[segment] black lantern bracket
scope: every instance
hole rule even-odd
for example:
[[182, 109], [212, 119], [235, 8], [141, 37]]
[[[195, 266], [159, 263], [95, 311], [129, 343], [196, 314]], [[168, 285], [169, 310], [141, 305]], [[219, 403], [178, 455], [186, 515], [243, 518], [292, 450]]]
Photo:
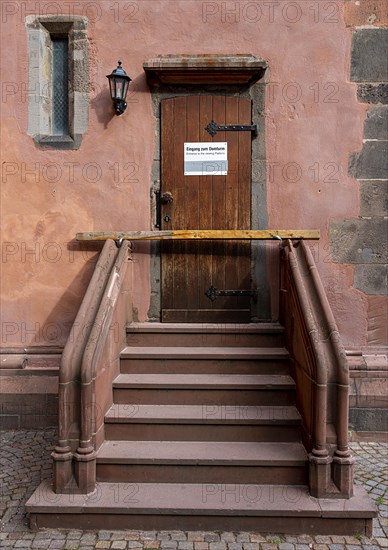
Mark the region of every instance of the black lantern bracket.
[[118, 115], [118, 116], [124, 113], [126, 109], [127, 105], [127, 102], [123, 100], [115, 98], [114, 101], [114, 107], [116, 115]]

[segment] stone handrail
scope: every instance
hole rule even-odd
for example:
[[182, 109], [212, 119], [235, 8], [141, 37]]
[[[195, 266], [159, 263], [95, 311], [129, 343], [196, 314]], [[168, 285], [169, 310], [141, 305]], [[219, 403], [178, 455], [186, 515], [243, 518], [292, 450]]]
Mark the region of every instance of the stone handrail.
[[[280, 319], [285, 327], [287, 344], [292, 360], [292, 373], [296, 381], [298, 409], [302, 416], [304, 444], [310, 452], [310, 491], [313, 496], [320, 497], [341, 496], [348, 498], [352, 495], [353, 479], [353, 462], [347, 442], [349, 378], [345, 352], [340, 342], [339, 333], [310, 250], [304, 242], [294, 243], [288, 240], [282, 252], [280, 302]], [[334, 425], [334, 435], [327, 434]]]
[[54, 488], [58, 492], [72, 491], [71, 483], [73, 475], [72, 466], [73, 453], [79, 445], [80, 421], [80, 374], [83, 355], [111, 270], [118, 252], [116, 245], [113, 240], [107, 240], [99, 257], [93, 274], [70, 333], [62, 355], [59, 376], [59, 432], [58, 443], [53, 454], [54, 466]]
[[104, 416], [113, 402], [112, 383], [115, 377], [119, 374], [120, 366], [120, 354], [125, 345], [127, 324], [130, 320], [131, 304], [130, 294], [132, 281], [129, 266], [131, 243], [126, 240], [122, 245], [111, 272], [83, 355], [81, 371], [81, 432], [79, 446], [74, 456], [75, 460], [75, 477], [80, 493], [88, 493], [94, 490], [96, 479], [95, 471], [96, 467], [96, 451], [104, 439]]
[[336, 454], [340, 456], [349, 456], [350, 452], [348, 442], [348, 422], [349, 400], [349, 370], [345, 350], [341, 343], [339, 332], [321, 280], [310, 249], [302, 242], [301, 248], [312, 279], [317, 299], [321, 311], [320, 320], [321, 331], [324, 331], [323, 343], [327, 346], [327, 351], [333, 371], [333, 376], [337, 391], [337, 412], [335, 422], [336, 426], [337, 444]]
[[[320, 347], [318, 336], [318, 329], [313, 314], [311, 305], [293, 244], [289, 240], [284, 251], [287, 264], [282, 279], [281, 320], [285, 326], [288, 348], [292, 357], [297, 383], [299, 406], [303, 418], [304, 440], [305, 446], [317, 456], [327, 456], [326, 435], [327, 407], [326, 403], [327, 381], [327, 371], [319, 360], [322, 353]], [[307, 396], [305, 390], [306, 385], [310, 385], [309, 392], [315, 392], [312, 402], [305, 403], [303, 398]], [[300, 365], [307, 376], [300, 375], [298, 371]], [[287, 298], [287, 304], [283, 303]]]

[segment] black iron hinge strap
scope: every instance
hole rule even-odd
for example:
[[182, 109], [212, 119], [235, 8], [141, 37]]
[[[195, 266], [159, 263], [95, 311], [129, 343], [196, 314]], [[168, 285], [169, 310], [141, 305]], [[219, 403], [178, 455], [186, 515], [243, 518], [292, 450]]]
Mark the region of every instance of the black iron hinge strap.
[[205, 294], [212, 302], [216, 300], [218, 296], [236, 296], [234, 297], [243, 296], [250, 296], [255, 297], [256, 295], [255, 291], [251, 290], [217, 290], [213, 285], [209, 287], [209, 288], [205, 293]]
[[218, 125], [213, 119], [204, 129], [213, 137], [220, 131], [244, 131], [257, 132], [257, 125]]

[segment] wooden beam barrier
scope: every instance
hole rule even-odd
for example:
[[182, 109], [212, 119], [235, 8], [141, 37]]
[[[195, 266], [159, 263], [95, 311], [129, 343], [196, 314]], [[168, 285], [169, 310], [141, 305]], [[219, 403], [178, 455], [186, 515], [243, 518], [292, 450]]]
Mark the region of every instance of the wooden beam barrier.
[[307, 229], [305, 230], [178, 230], [156, 231], [120, 231], [104, 232], [84, 232], [76, 234], [76, 240], [81, 241], [104, 241], [108, 239], [119, 240], [121, 239], [133, 241], [143, 240], [261, 240], [284, 239], [301, 239], [316, 240], [320, 238], [320, 230]]

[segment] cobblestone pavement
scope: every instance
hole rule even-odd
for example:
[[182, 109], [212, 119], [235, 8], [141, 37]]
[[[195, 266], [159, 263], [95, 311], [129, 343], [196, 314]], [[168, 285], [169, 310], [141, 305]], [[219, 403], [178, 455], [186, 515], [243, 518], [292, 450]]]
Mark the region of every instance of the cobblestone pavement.
[[330, 536], [308, 536], [263, 535], [241, 532], [216, 532], [148, 531], [108, 531], [84, 532], [77, 530], [43, 530], [36, 533], [28, 530], [27, 521], [24, 504], [41, 480], [51, 476], [51, 465], [50, 452], [56, 439], [55, 431], [9, 431], [0, 433], [0, 470], [1, 488], [0, 513], [0, 548], [12, 548], [42, 550], [60, 549], [75, 550], [109, 549], [178, 550], [307, 550], [311, 548], [317, 550], [362, 550], [377, 550], [381, 548], [388, 548], [388, 514], [387, 489], [388, 443], [352, 443], [351, 446], [356, 458], [356, 480], [363, 485], [377, 504], [379, 515], [374, 521], [373, 539], [367, 539], [361, 536], [350, 537]]

